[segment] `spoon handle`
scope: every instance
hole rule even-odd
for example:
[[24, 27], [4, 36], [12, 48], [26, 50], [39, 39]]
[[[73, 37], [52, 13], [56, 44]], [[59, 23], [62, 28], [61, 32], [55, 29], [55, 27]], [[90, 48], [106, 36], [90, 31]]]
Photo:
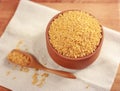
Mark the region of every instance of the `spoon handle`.
[[67, 78], [76, 79], [76, 76], [73, 74], [69, 72], [58, 70], [56, 70], [52, 69], [48, 68], [43, 69], [48, 72], [53, 73], [60, 76]]

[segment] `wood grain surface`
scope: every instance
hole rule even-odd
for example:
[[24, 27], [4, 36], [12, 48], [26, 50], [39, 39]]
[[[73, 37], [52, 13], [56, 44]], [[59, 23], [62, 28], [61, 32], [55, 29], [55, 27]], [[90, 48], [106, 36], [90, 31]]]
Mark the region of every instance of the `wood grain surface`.
[[[120, 33], [120, 8], [119, 10], [120, 2], [119, 4], [118, 0], [67, 0], [69, 1], [65, 0], [31, 0], [37, 3], [42, 4], [49, 7], [59, 10], [74, 9], [79, 9], [84, 10], [91, 13], [98, 18], [102, 25], [103, 25], [110, 28], [115, 29], [115, 31], [119, 31]], [[18, 0], [0, 0], [0, 34], [1, 36], [5, 29], [5, 28], [7, 25], [9, 21], [12, 17], [16, 9], [19, 2]], [[120, 91], [120, 66], [119, 66], [117, 74], [115, 80], [111, 89], [111, 91]], [[4, 89], [2, 90], [3, 87], [0, 86], [0, 91], [8, 91]]]

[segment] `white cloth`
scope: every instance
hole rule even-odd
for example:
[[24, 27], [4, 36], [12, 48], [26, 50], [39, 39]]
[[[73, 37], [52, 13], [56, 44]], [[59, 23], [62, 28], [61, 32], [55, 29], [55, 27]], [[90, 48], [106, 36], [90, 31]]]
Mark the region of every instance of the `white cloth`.
[[[104, 31], [104, 40], [102, 48], [99, 56], [95, 62], [93, 64], [86, 68], [82, 70], [69, 70], [58, 65], [51, 59], [48, 53], [46, 48], [45, 33], [46, 27], [49, 21], [53, 16], [59, 12], [59, 11], [49, 8], [39, 4], [37, 4], [31, 1], [22, 0], [19, 4], [17, 9], [13, 17], [6, 28], [4, 33], [1, 37], [0, 40], [0, 85], [7, 87], [13, 90], [14, 91], [108, 91], [110, 90], [114, 80], [119, 65], [120, 57], [120, 33], [112, 30], [105, 27], [103, 27]], [[42, 88], [36, 87], [38, 86], [33, 86], [31, 82], [31, 77], [34, 72], [31, 68], [31, 71], [27, 73], [21, 72], [18, 70], [12, 70], [12, 65], [8, 64], [6, 59], [6, 55], [13, 49], [15, 48], [19, 40], [23, 40], [24, 42], [25, 43], [21, 46], [21, 50], [22, 49], [28, 48], [28, 51], [35, 55], [38, 58], [41, 63], [47, 62], [47, 67], [51, 67], [51, 68], [63, 70], [73, 72], [77, 77], [77, 79], [69, 79], [57, 76], [53, 74], [52, 74], [47, 78], [46, 82]], [[5, 76], [5, 72], [11, 69], [11, 73], [12, 72], [10, 76]], [[13, 80], [12, 77], [16, 76], [16, 80]], [[89, 88], [85, 87], [89, 85]]]

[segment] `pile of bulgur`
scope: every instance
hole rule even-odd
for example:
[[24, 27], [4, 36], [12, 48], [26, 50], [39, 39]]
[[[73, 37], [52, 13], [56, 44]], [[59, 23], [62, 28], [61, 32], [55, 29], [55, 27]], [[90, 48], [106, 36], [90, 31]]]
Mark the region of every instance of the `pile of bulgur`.
[[29, 57], [28, 57], [25, 55], [21, 53], [16, 49], [12, 51], [8, 54], [7, 59], [14, 63], [22, 66], [26, 66], [30, 64], [30, 60]]
[[95, 17], [94, 17], [88, 13], [87, 13], [83, 11], [73, 10], [75, 11], [69, 11], [62, 13], [64, 14], [59, 14], [58, 17], [53, 20], [49, 28], [49, 36], [50, 42], [57, 52], [65, 56], [72, 58], [76, 58], [86, 56], [94, 52], [99, 44], [100, 41], [102, 37], [102, 31], [101, 27], [99, 23]]

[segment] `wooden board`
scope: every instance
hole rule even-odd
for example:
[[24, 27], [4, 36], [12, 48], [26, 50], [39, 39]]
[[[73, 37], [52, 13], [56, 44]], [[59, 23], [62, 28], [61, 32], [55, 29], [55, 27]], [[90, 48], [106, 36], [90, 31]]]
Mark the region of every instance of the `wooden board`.
[[[107, 2], [104, 1], [106, 0], [103, 0], [99, 3], [94, 0], [92, 1], [94, 2], [90, 2], [90, 0], [86, 1], [86, 2], [82, 0], [80, 1], [82, 2], [76, 2], [79, 0], [75, 0], [77, 1], [73, 3], [64, 2], [66, 3], [55, 2], [53, 3], [43, 2], [41, 3], [41, 0], [32, 0], [38, 3], [42, 4], [47, 6], [58, 10], [75, 9], [79, 9], [84, 10], [91, 13], [97, 17], [101, 23], [103, 25], [116, 30], [116, 31], [120, 31], [120, 20], [119, 11], [118, 7], [119, 9], [119, 3], [118, 5], [117, 0], [111, 0], [113, 1], [107, 0]], [[0, 34], [1, 36], [3, 32], [9, 21], [12, 17], [15, 11], [18, 4], [18, 0], [1, 0], [0, 3]], [[117, 74], [111, 90], [112, 91], [120, 91], [120, 66], [119, 66]], [[0, 91], [5, 91], [5, 89], [3, 90], [1, 90], [3, 88], [1, 87], [0, 86]], [[62, 0], [64, 1], [66, 0]]]

